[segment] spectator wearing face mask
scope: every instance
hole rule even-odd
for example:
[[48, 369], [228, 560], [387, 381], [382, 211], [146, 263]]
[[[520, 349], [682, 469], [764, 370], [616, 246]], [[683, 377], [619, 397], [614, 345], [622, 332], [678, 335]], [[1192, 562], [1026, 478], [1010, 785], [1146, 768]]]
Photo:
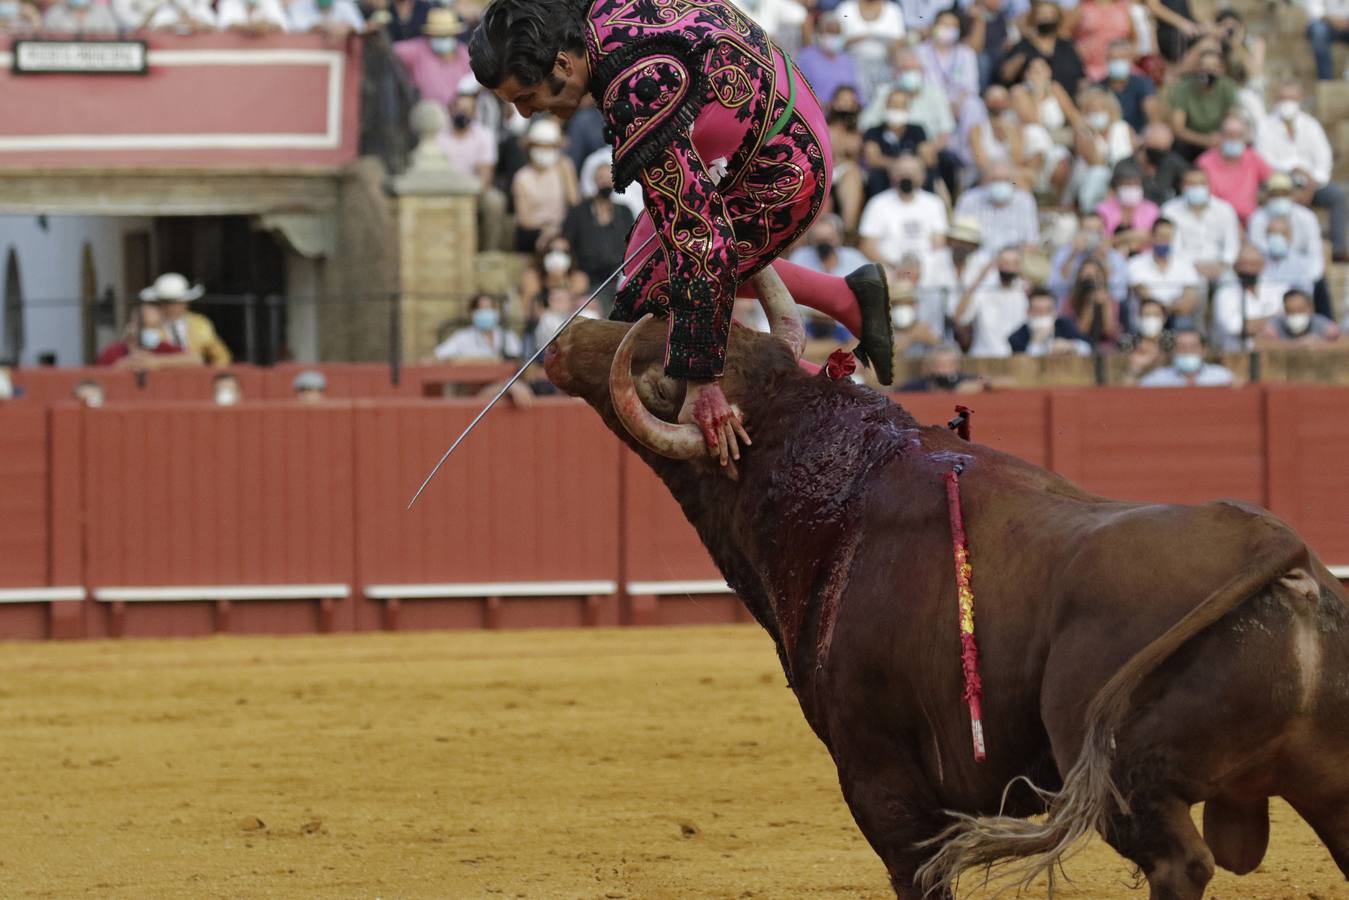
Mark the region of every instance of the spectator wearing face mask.
[[1128, 261], [1128, 275], [1129, 285], [1140, 312], [1144, 304], [1154, 301], [1176, 316], [1196, 317], [1198, 313], [1201, 293], [1205, 285], [1203, 278], [1188, 259], [1176, 255], [1173, 251], [1175, 226], [1168, 218], [1158, 218], [1151, 228], [1151, 248]]
[[969, 217], [977, 221], [986, 251], [995, 251], [1005, 247], [1032, 249], [1037, 247], [1040, 238], [1038, 212], [1034, 199], [1030, 193], [1017, 187], [1012, 180], [1011, 166], [1004, 162], [990, 164], [984, 183], [963, 193], [955, 209], [955, 217]]
[[900, 385], [898, 392], [951, 392], [964, 394], [981, 392], [985, 389], [983, 381], [979, 376], [961, 372], [960, 367], [962, 356], [959, 347], [948, 342], [931, 349], [923, 358], [922, 376]]
[[1308, 347], [1325, 344], [1336, 341], [1340, 335], [1340, 330], [1330, 318], [1314, 313], [1311, 298], [1307, 292], [1292, 288], [1284, 294], [1282, 313], [1268, 322], [1259, 342], [1264, 346], [1279, 347], [1293, 346]]
[[1288, 290], [1288, 286], [1265, 276], [1263, 254], [1251, 244], [1243, 247], [1233, 268], [1235, 278], [1220, 285], [1214, 295], [1215, 342], [1225, 351], [1247, 350], [1255, 336], [1260, 334], [1269, 320], [1277, 316], [1283, 308], [1283, 299]]
[[450, 106], [458, 95], [461, 84], [471, 73], [468, 54], [459, 39], [466, 29], [455, 11], [445, 8], [435, 8], [430, 11], [421, 36], [397, 42], [393, 47], [422, 98], [433, 100], [441, 105]]
[[1070, 121], [1076, 118], [1076, 105], [1064, 88], [1052, 79], [1048, 63], [1039, 57], [1028, 62], [1022, 83], [1012, 87], [1010, 92], [1012, 108], [1021, 122], [1027, 125], [1033, 124], [1043, 127], [1056, 142], [1067, 144], [1072, 136]]
[[1005, 88], [994, 84], [984, 93], [988, 117], [969, 132], [970, 152], [976, 168], [987, 179], [989, 170], [996, 165], [1007, 164], [1011, 166], [1013, 177], [1022, 184], [1037, 190], [1050, 189], [1051, 185], [1062, 186], [1055, 178], [1056, 173], [1066, 180], [1069, 167], [1067, 150], [1052, 142], [1047, 131], [1042, 126], [1022, 122], [1010, 105], [1010, 94]]
[[476, 81], [470, 74], [451, 103], [448, 125], [438, 136], [438, 142], [451, 166], [462, 174], [476, 180], [480, 188], [477, 197], [479, 248], [483, 251], [508, 250], [513, 244], [507, 218], [507, 200], [504, 193], [494, 184], [498, 159], [498, 144], [492, 132], [475, 118], [478, 89]]
[[948, 227], [944, 246], [919, 256], [920, 267], [914, 276], [922, 308], [933, 307], [943, 318], [953, 310], [963, 291], [988, 275], [986, 269], [990, 257], [980, 250], [982, 239], [981, 228], [977, 220], [968, 216], [956, 216]]
[[849, 86], [842, 86], [832, 95], [827, 113], [827, 121], [833, 156], [833, 165], [831, 190], [834, 202], [849, 234], [856, 232], [865, 200], [865, 186], [866, 176], [862, 159], [864, 142], [860, 126], [861, 105], [857, 90]]
[[587, 296], [589, 292], [589, 277], [577, 267], [571, 245], [565, 236], [559, 234], [547, 240], [540, 252], [535, 266], [527, 269], [521, 275], [521, 297], [530, 298], [536, 306], [542, 305], [546, 300], [550, 291], [558, 288], [576, 296]]
[[993, 81], [994, 75], [1020, 35], [1016, 23], [1030, 11], [1030, 0], [962, 0], [959, 4], [968, 14], [970, 25], [966, 42], [978, 56], [980, 80], [980, 90], [984, 89]]
[[[577, 305], [584, 296], [574, 293], [565, 287], [548, 288], [545, 293], [546, 298], [542, 309], [538, 315], [531, 336], [533, 342], [531, 352], [552, 339], [576, 309]], [[586, 318], [597, 318], [599, 314], [594, 309], [593, 305], [580, 314]]]
[[286, 32], [288, 28], [284, 8], [279, 0], [219, 0], [217, 7], [217, 22], [219, 30], [235, 32], [254, 37]]
[[351, 34], [362, 34], [365, 30], [364, 18], [353, 0], [292, 0], [287, 7], [287, 15], [290, 31], [296, 33], [318, 32], [333, 40], [340, 40]]
[[941, 343], [941, 329], [921, 319], [914, 282], [906, 279], [895, 282], [892, 291], [891, 319], [895, 352], [898, 359], [919, 359]]
[[918, 45], [915, 52], [924, 69], [925, 77], [941, 86], [946, 94], [954, 115], [958, 115], [961, 108], [968, 99], [977, 99], [980, 94], [979, 64], [977, 54], [961, 40], [965, 35], [965, 21], [957, 8], [953, 7], [938, 13], [929, 38]]
[[1133, 66], [1134, 52], [1133, 44], [1127, 40], [1114, 40], [1109, 44], [1106, 56], [1104, 76], [1097, 80], [1097, 86], [1111, 93], [1119, 104], [1121, 116], [1136, 133], [1142, 133], [1148, 123], [1154, 120], [1161, 114], [1155, 86], [1151, 79], [1135, 71]]
[[1143, 300], [1139, 305], [1139, 310], [1134, 319], [1134, 326], [1129, 333], [1127, 343], [1133, 346], [1145, 341], [1160, 342], [1165, 331], [1168, 318], [1168, 309], [1155, 299]]
[[924, 129], [928, 146], [936, 161], [929, 160], [928, 165], [946, 187], [948, 196], [955, 198], [961, 189], [961, 171], [966, 161], [958, 144], [957, 133], [961, 118], [976, 120], [984, 115], [982, 103], [977, 96], [953, 112], [953, 106], [940, 84], [926, 76], [923, 65], [912, 50], [905, 48], [895, 53], [895, 76], [891, 88], [907, 95], [909, 122]]
[[213, 392], [213, 402], [218, 406], [236, 406], [243, 400], [241, 387], [235, 375], [228, 372], [223, 372], [215, 375], [212, 382]]
[[1149, 235], [1154, 224], [1160, 216], [1160, 208], [1144, 196], [1141, 172], [1127, 159], [1115, 167], [1110, 194], [1096, 209], [1096, 214], [1101, 218], [1105, 233], [1109, 235], [1113, 248], [1127, 256], [1141, 252], [1149, 243]]
[[1079, 269], [1077, 280], [1065, 298], [1061, 307], [1062, 312], [1071, 316], [1080, 332], [1085, 335], [1095, 344], [1103, 348], [1113, 348], [1119, 338], [1121, 323], [1120, 308], [1124, 295], [1111, 289], [1105, 266], [1096, 259], [1088, 258]]
[[1143, 190], [1146, 199], [1159, 206], [1176, 197], [1180, 192], [1182, 179], [1189, 166], [1185, 159], [1173, 151], [1173, 135], [1169, 126], [1162, 122], [1152, 122], [1147, 125], [1142, 134], [1142, 145], [1131, 157], [1116, 164], [1117, 171], [1122, 167], [1130, 164], [1141, 173]]
[[1047, 289], [1037, 288], [1031, 291], [1028, 300], [1028, 313], [1026, 323], [1012, 333], [1008, 339], [1012, 354], [1039, 357], [1055, 355], [1090, 355], [1089, 345], [1072, 318], [1065, 315], [1056, 315], [1057, 301]]
[[853, 59], [845, 51], [845, 38], [837, 15], [831, 12], [825, 12], [818, 17], [815, 27], [815, 40], [803, 49], [795, 59], [798, 68], [818, 98], [833, 98], [839, 89], [846, 86], [858, 89], [860, 82]]
[[922, 162], [912, 155], [901, 156], [892, 164], [893, 188], [879, 193], [869, 201], [862, 217], [860, 228], [861, 241], [860, 248], [869, 259], [882, 262], [893, 269], [907, 253], [928, 253], [943, 243], [947, 226], [947, 214], [945, 204], [933, 194], [922, 189], [925, 174]]
[[926, 134], [922, 127], [911, 122], [908, 110], [909, 96], [902, 91], [892, 90], [887, 101], [884, 123], [865, 132], [863, 136], [863, 160], [869, 172], [866, 192], [869, 200], [890, 187], [892, 179], [892, 163], [903, 155], [921, 155], [928, 159], [931, 155], [926, 144]]
[[518, 252], [533, 252], [546, 236], [556, 233], [561, 227], [567, 211], [578, 202], [577, 177], [571, 162], [561, 154], [562, 135], [559, 125], [552, 119], [538, 119], [530, 125], [526, 139], [529, 163], [517, 171], [512, 182], [512, 189], [517, 225], [515, 248]]
[[1325, 268], [1324, 250], [1319, 222], [1311, 210], [1294, 202], [1292, 178], [1281, 172], [1275, 172], [1266, 184], [1266, 203], [1252, 214], [1249, 224], [1249, 239], [1266, 257], [1266, 272], [1273, 278], [1295, 288], [1310, 291], [1323, 279]]
[[81, 405], [87, 408], [99, 408], [103, 406], [106, 400], [104, 389], [98, 381], [90, 380], [83, 380], [76, 385], [72, 392], [72, 398]]
[[[626, 244], [626, 237], [635, 222], [630, 208], [614, 202], [611, 165], [599, 165], [590, 172], [591, 179], [582, 191], [586, 199], [572, 207], [563, 223], [562, 234], [575, 257], [575, 268], [586, 275], [590, 285], [600, 285], [623, 263]], [[610, 282], [598, 299], [599, 307], [606, 310], [614, 295], [614, 282]]]
[[890, 61], [891, 55], [905, 36], [905, 26], [900, 7], [889, 0], [843, 0], [836, 9], [847, 52], [855, 62], [863, 98], [875, 96], [891, 78]]
[[1085, 0], [1077, 6], [1073, 16], [1072, 39], [1080, 55], [1088, 78], [1095, 83], [1101, 81], [1107, 75], [1107, 60], [1111, 44], [1120, 41], [1132, 46], [1135, 39], [1133, 20], [1130, 13], [1128, 0]]
[[966, 346], [971, 357], [1005, 357], [1011, 354], [1009, 336], [1026, 322], [1028, 305], [1027, 286], [1021, 276], [1021, 252], [1015, 248], [1005, 248], [987, 262], [972, 284], [964, 290], [951, 314], [957, 339]]
[[1237, 85], [1227, 76], [1221, 54], [1213, 49], [1199, 55], [1196, 71], [1177, 80], [1169, 89], [1167, 101], [1172, 111], [1171, 124], [1176, 136], [1176, 151], [1192, 163], [1206, 150], [1219, 147], [1224, 139], [1220, 131], [1224, 121], [1237, 105]]
[[1225, 386], [1233, 384], [1234, 378], [1231, 372], [1223, 366], [1204, 362], [1204, 340], [1197, 330], [1186, 328], [1175, 331], [1170, 365], [1152, 370], [1138, 381], [1140, 387], [1202, 387]]
[[1075, 131], [1075, 144], [1077, 155], [1072, 178], [1079, 209], [1092, 210], [1105, 198], [1112, 177], [1113, 167], [1134, 153], [1134, 135], [1128, 124], [1120, 118], [1118, 104], [1111, 93], [1097, 88], [1090, 88], [1083, 92], [1080, 103], [1081, 116]]
[[1237, 214], [1227, 202], [1211, 195], [1207, 173], [1200, 169], [1191, 169], [1183, 178], [1183, 195], [1162, 205], [1161, 214], [1175, 225], [1173, 252], [1178, 259], [1189, 263], [1210, 283], [1216, 282], [1236, 260], [1241, 247], [1241, 233]]
[[1241, 221], [1245, 223], [1257, 207], [1260, 185], [1273, 174], [1273, 170], [1261, 155], [1249, 145], [1247, 128], [1240, 116], [1232, 115], [1224, 120], [1220, 132], [1222, 139], [1219, 145], [1204, 152], [1198, 159], [1196, 165], [1207, 173], [1212, 193], [1232, 206]]
[[[110, 8], [102, 3], [96, 4], [89, 0], [60, 0], [47, 7], [41, 28], [48, 33], [66, 35], [82, 34], [87, 35], [115, 35], [119, 30], [119, 26]], [[19, 18], [17, 10], [14, 17]]]
[[1062, 86], [1069, 96], [1075, 96], [1086, 73], [1080, 56], [1071, 41], [1060, 37], [1063, 16], [1061, 8], [1050, 0], [1037, 0], [1030, 12], [1031, 31], [1009, 52], [1000, 70], [1002, 84], [1010, 86], [1021, 80], [1025, 66], [1034, 58], [1043, 58], [1049, 63], [1053, 80]]
[[202, 365], [202, 359], [175, 341], [167, 327], [163, 312], [156, 300], [141, 300], [128, 320], [122, 339], [106, 347], [95, 360], [97, 365], [143, 371], [172, 367]]
[[1346, 231], [1349, 227], [1349, 197], [1343, 184], [1331, 182], [1334, 161], [1331, 147], [1322, 123], [1302, 110], [1302, 89], [1300, 83], [1291, 79], [1279, 85], [1273, 112], [1263, 120], [1257, 134], [1257, 146], [1262, 156], [1275, 168], [1290, 176], [1294, 189], [1294, 201], [1299, 204], [1328, 210], [1330, 214], [1329, 232], [1335, 262], [1349, 262], [1349, 245], [1346, 241]]
[[1060, 302], [1067, 296], [1078, 279], [1080, 271], [1089, 260], [1094, 261], [1108, 274], [1104, 280], [1113, 296], [1122, 297], [1127, 293], [1128, 278], [1127, 274], [1128, 264], [1126, 258], [1111, 246], [1102, 217], [1094, 212], [1082, 216], [1071, 243], [1058, 247], [1050, 258], [1050, 270], [1047, 287]]
[[858, 249], [842, 245], [843, 227], [841, 219], [835, 215], [823, 215], [817, 220], [808, 233], [807, 242], [798, 247], [789, 258], [791, 262], [826, 274], [845, 275], [867, 264], [868, 260]]
[[502, 327], [499, 303], [489, 294], [479, 294], [470, 301], [470, 325], [456, 331], [434, 349], [433, 354], [436, 360], [455, 362], [475, 361], [480, 362], [499, 362], [509, 359], [518, 359], [521, 355], [521, 343], [518, 336]]

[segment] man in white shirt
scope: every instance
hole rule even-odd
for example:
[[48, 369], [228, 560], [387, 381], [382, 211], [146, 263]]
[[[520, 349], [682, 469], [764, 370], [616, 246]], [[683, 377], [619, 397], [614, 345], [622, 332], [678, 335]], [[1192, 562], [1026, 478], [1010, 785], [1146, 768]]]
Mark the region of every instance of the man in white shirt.
[[1188, 262], [1209, 282], [1216, 282], [1236, 260], [1241, 244], [1241, 235], [1238, 217], [1231, 205], [1211, 195], [1207, 173], [1197, 168], [1187, 172], [1183, 178], [1181, 195], [1162, 205], [1161, 214], [1175, 225], [1174, 255]]
[[1331, 182], [1333, 167], [1333, 152], [1322, 124], [1315, 118], [1302, 110], [1302, 87], [1297, 81], [1289, 80], [1279, 85], [1271, 113], [1261, 123], [1257, 137], [1257, 149], [1272, 167], [1290, 176], [1293, 200], [1298, 204], [1327, 209], [1330, 213], [1330, 234], [1335, 262], [1349, 261], [1349, 243], [1345, 237], [1349, 225], [1349, 195], [1343, 185]]
[[897, 159], [891, 166], [893, 188], [876, 195], [866, 205], [859, 224], [860, 249], [870, 260], [883, 262], [893, 269], [907, 253], [927, 253], [942, 245], [947, 227], [947, 213], [945, 205], [936, 195], [922, 189], [926, 169], [916, 156], [906, 155]]
[[1290, 175], [1277, 171], [1266, 183], [1266, 203], [1252, 214], [1249, 224], [1249, 239], [1267, 258], [1267, 268], [1274, 266], [1281, 270], [1296, 271], [1297, 281], [1282, 277], [1277, 279], [1307, 290], [1323, 278], [1325, 268], [1324, 251], [1319, 222], [1314, 212], [1296, 202], [1293, 197], [1293, 185]]
[[334, 38], [339, 38], [349, 33], [363, 33], [365, 28], [364, 18], [353, 0], [292, 0], [287, 8], [287, 16], [291, 31], [297, 33], [321, 31]]
[[1135, 303], [1135, 311], [1144, 301], [1153, 300], [1163, 305], [1171, 315], [1194, 316], [1198, 314], [1200, 293], [1204, 285], [1202, 278], [1189, 260], [1177, 257], [1173, 249], [1175, 227], [1167, 218], [1158, 218], [1151, 229], [1152, 248], [1135, 256], [1128, 263], [1128, 279]]
[[217, 8], [218, 26], [221, 31], [233, 31], [255, 36], [273, 33], [285, 33], [288, 29], [285, 12], [279, 0], [219, 0]]
[[505, 359], [519, 358], [521, 354], [521, 342], [519, 336], [501, 327], [499, 310], [495, 301], [490, 295], [480, 294], [471, 301], [470, 324], [454, 332], [451, 336], [436, 347], [433, 352], [435, 359], [442, 361], [501, 361]]
[[1205, 363], [1203, 358], [1204, 344], [1199, 332], [1192, 329], [1178, 329], [1175, 333], [1170, 365], [1151, 371], [1138, 382], [1141, 387], [1206, 387], [1231, 385], [1234, 380], [1232, 373], [1223, 366]]
[[1021, 251], [1010, 247], [1002, 250], [975, 275], [974, 283], [964, 290], [952, 314], [955, 324], [957, 337], [969, 341], [969, 356], [974, 357], [1006, 357], [1012, 355], [1008, 337], [1026, 323], [1028, 308], [1027, 285], [1021, 277]]
[[1220, 285], [1215, 294], [1214, 301], [1215, 344], [1229, 352], [1247, 348], [1250, 339], [1261, 333], [1268, 321], [1283, 313], [1283, 300], [1289, 285], [1264, 277], [1264, 258], [1260, 251], [1250, 244], [1241, 250], [1234, 267], [1235, 278]]
[[1313, 50], [1319, 81], [1334, 79], [1334, 65], [1332, 49], [1333, 42], [1349, 42], [1349, 0], [1302, 0], [1308, 22], [1307, 36]]

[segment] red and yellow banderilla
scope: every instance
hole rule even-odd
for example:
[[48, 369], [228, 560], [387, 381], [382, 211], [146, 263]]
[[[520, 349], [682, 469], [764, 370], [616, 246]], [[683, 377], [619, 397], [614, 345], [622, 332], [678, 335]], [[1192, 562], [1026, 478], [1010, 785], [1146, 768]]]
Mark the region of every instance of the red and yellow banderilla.
[[[972, 567], [970, 563], [959, 490], [959, 476], [965, 466], [958, 462], [953, 469], [944, 475], [952, 540], [957, 592], [962, 671], [964, 679], [962, 698], [969, 707], [975, 761], [983, 762], [987, 756], [981, 714], [982, 686], [978, 668], [978, 651], [974, 629], [974, 598], [971, 585]], [[957, 417], [949, 425], [965, 440], [969, 440], [969, 421], [971, 410], [957, 406]]]

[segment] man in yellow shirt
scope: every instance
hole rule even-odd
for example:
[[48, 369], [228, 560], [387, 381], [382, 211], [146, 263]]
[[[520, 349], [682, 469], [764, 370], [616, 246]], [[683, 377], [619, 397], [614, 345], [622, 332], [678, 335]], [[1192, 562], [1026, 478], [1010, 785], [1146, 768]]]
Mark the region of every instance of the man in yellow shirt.
[[165, 273], [157, 278], [154, 284], [140, 292], [141, 301], [159, 303], [164, 313], [167, 328], [177, 344], [200, 357], [205, 364], [217, 367], [228, 366], [232, 360], [231, 352], [218, 335], [210, 319], [203, 315], [188, 311], [188, 304], [202, 295], [205, 289], [200, 285], [192, 286], [184, 276], [178, 273]]

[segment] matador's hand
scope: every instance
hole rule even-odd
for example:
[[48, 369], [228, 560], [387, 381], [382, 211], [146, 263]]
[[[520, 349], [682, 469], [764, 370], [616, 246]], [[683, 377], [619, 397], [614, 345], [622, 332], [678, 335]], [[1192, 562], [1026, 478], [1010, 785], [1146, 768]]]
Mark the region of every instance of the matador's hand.
[[702, 432], [710, 456], [718, 457], [721, 465], [726, 466], [729, 460], [739, 460], [741, 441], [747, 447], [752, 443], [743, 425], [743, 416], [739, 409], [729, 403], [717, 382], [691, 382], [687, 383], [684, 403], [677, 420], [682, 423], [695, 423]]

